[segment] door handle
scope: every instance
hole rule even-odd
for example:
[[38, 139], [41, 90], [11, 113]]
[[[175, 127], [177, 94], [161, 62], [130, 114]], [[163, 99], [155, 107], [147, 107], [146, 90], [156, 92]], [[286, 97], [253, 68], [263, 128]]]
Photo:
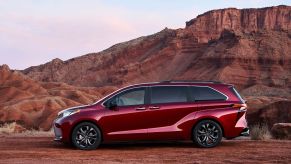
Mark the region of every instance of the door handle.
[[153, 106], [149, 107], [149, 109], [159, 109], [161, 107], [156, 106]]
[[136, 108], [136, 110], [145, 110], [147, 108], [143, 107], [140, 107]]

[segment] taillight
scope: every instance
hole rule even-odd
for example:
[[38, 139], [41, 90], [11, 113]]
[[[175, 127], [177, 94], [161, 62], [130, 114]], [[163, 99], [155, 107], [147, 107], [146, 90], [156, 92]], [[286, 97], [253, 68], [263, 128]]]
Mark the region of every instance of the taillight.
[[242, 111], [240, 112], [245, 111], [247, 110], [247, 104], [232, 104], [232, 107], [235, 108], [239, 108], [239, 111]]

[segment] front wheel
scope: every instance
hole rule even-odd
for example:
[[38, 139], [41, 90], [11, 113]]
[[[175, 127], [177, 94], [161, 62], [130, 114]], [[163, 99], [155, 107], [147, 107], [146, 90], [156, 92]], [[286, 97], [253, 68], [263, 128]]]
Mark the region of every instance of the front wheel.
[[92, 123], [88, 122], [85, 122], [81, 123], [74, 128], [72, 135], [72, 142], [74, 146], [80, 149], [85, 150], [91, 150], [95, 149], [100, 145], [101, 141], [101, 133], [98, 127]]
[[200, 122], [194, 127], [192, 134], [192, 138], [194, 143], [201, 147], [208, 148], [214, 147], [218, 145], [221, 141], [222, 137], [222, 130], [219, 124], [211, 120], [204, 120]]

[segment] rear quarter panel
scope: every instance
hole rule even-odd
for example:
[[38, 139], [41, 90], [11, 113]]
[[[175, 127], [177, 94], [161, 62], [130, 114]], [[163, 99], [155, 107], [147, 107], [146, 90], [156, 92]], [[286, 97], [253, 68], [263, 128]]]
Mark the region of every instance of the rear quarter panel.
[[242, 129], [241, 128], [237, 128], [235, 127], [237, 123], [238, 119], [238, 109], [236, 109], [229, 106], [234, 103], [236, 103], [232, 101], [220, 102], [211, 102], [207, 101], [209, 102], [196, 102], [196, 106], [197, 110], [196, 112], [189, 115], [181, 120], [179, 126], [178, 126], [183, 132], [184, 139], [191, 139], [191, 135], [193, 128], [199, 121], [208, 119], [213, 120], [219, 123], [221, 126], [223, 130], [223, 136], [227, 138], [235, 137], [239, 135]]

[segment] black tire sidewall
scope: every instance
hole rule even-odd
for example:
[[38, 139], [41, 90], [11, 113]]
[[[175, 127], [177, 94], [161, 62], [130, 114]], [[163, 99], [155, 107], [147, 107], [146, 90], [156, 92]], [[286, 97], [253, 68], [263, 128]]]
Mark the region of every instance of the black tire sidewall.
[[[74, 129], [72, 133], [71, 140], [73, 145], [77, 148], [83, 150], [93, 150], [98, 148], [101, 142], [101, 133], [99, 129], [95, 124], [88, 122], [84, 122], [79, 124], [74, 128]], [[96, 130], [98, 137], [95, 143], [94, 144], [94, 145], [87, 147], [80, 147], [76, 142], [76, 137], [78, 129], [83, 126], [87, 126], [86, 125], [90, 126]]]
[[[210, 120], [202, 120], [204, 121], [200, 121], [193, 129], [192, 134], [192, 139], [195, 144], [200, 147], [207, 148], [211, 148], [217, 146], [219, 143], [220, 145], [220, 143], [222, 139], [222, 130], [220, 125], [214, 121]], [[215, 125], [219, 131], [217, 142], [213, 143], [215, 144], [210, 145], [206, 146], [208, 145], [202, 145], [202, 144], [198, 142], [197, 138], [197, 134], [198, 128], [202, 125], [206, 123], [210, 123]]]

